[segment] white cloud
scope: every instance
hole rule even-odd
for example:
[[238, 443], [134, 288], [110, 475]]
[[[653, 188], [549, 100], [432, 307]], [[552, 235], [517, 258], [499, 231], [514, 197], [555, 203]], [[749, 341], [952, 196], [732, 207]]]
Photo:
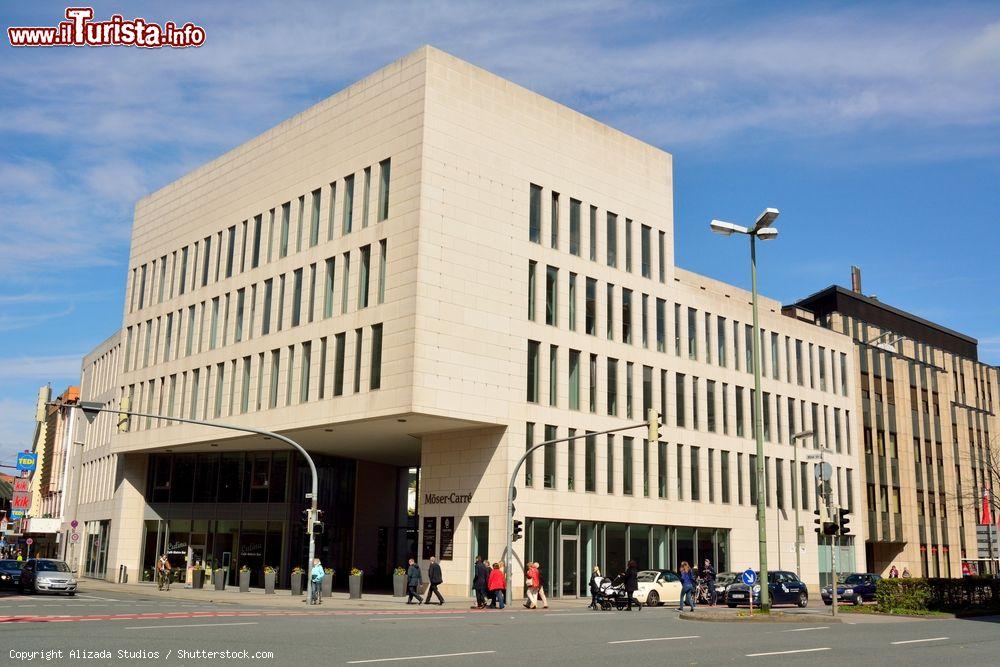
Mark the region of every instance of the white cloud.
[[33, 400], [15, 400], [3, 398], [0, 401], [0, 463], [11, 464], [17, 451], [31, 448], [35, 425], [34, 419], [35, 413], [35, 404]]

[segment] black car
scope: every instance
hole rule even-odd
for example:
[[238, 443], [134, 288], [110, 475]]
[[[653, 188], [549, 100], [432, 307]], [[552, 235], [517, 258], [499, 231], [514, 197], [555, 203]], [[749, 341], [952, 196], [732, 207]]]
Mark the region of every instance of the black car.
[[23, 562], [12, 559], [4, 559], [0, 561], [0, 587], [17, 587], [20, 580], [20, 575], [23, 564]]
[[[793, 573], [785, 571], [773, 571], [768, 573], [770, 598], [771, 605], [792, 604], [801, 607], [806, 607], [808, 603], [808, 590], [806, 585]], [[758, 606], [760, 602], [760, 582], [750, 587], [740, 581], [729, 586], [726, 595], [726, 603], [731, 609], [739, 605], [749, 605], [751, 593], [754, 606]]]
[[[878, 582], [882, 578], [878, 575], [869, 573], [854, 573], [844, 576], [838, 584], [837, 590], [838, 602], [850, 602], [857, 606], [867, 601], [874, 601]], [[830, 586], [826, 586], [820, 591], [825, 605], [832, 605], [832, 590]]]

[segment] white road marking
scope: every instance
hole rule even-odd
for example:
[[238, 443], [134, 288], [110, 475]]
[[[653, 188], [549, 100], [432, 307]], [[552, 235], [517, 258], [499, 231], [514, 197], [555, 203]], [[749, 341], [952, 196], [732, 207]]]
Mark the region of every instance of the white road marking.
[[117, 602], [121, 600], [116, 599], [101, 597], [90, 595], [82, 594], [78, 593], [78, 597], [97, 600], [112, 602]]
[[677, 636], [673, 637], [669, 637], [651, 638], [626, 640], [611, 641], [607, 644], [615, 644], [636, 643], [641, 642], [664, 641], [672, 640], [693, 639], [700, 638], [700, 636]]
[[579, 612], [569, 613], [553, 612], [543, 615], [542, 618], [549, 617], [560, 617], [581, 616], [585, 616], [597, 618], [608, 618], [602, 615], [603, 614], [592, 612]]
[[493, 654], [497, 651], [485, 651], [467, 652], [447, 654], [439, 654], [415, 656], [388, 658], [348, 661], [347, 664], [361, 664], [383, 662], [399, 661], [425, 659], [440, 658], [457, 657], [475, 655]]
[[934, 638], [930, 638], [899, 641], [891, 642], [890, 645], [898, 645], [915, 643], [948, 640], [948, 637], [938, 637]]
[[417, 615], [415, 616], [407, 616], [384, 618], [377, 618], [369, 619], [370, 621], [383, 622], [402, 620], [439, 620], [444, 619], [448, 620], [453, 619], [463, 619], [467, 617], [464, 615]]
[[258, 622], [235, 622], [231, 623], [215, 623], [193, 624], [160, 625], [146, 626], [134, 626], [126, 627], [123, 629], [130, 630], [159, 629], [164, 628], [207, 628], [225, 626], [241, 626], [258, 624]]
[[782, 651], [757, 653], [753, 654], [746, 654], [746, 657], [756, 657], [791, 654], [823, 651], [832, 650], [828, 647], [821, 648], [818, 648]]
[[809, 631], [818, 630], [829, 629], [829, 626], [816, 626], [818, 627], [813, 627], [799, 628], [779, 631], [782, 632], [794, 632]]

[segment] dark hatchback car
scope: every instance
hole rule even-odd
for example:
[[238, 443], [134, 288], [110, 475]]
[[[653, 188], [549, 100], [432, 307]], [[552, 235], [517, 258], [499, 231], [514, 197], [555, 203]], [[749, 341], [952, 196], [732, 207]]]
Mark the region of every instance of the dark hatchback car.
[[[851, 573], [842, 578], [837, 588], [838, 602], [849, 602], [855, 605], [860, 605], [867, 601], [874, 601], [878, 582], [882, 578], [878, 575], [869, 573]], [[829, 585], [821, 589], [822, 599], [827, 606], [832, 605], [832, 589]]]
[[[771, 605], [796, 605], [800, 607], [806, 607], [808, 603], [808, 590], [806, 585], [793, 573], [785, 571], [774, 571], [768, 573]], [[729, 587], [726, 594], [726, 603], [731, 608], [741, 605], [749, 605], [751, 593], [754, 606], [758, 606], [760, 602], [760, 583], [756, 584], [751, 588], [739, 581]]]
[[0, 587], [17, 587], [19, 583], [21, 570], [23, 562], [12, 559], [4, 559], [0, 561]]

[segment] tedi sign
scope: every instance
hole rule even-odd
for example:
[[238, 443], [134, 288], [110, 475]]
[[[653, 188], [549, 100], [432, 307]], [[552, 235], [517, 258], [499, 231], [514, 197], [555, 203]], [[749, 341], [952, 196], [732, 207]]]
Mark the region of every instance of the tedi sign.
[[424, 500], [424, 505], [441, 504], [466, 504], [471, 502], [472, 497], [472, 493], [462, 494], [453, 492], [449, 494], [443, 494], [425, 493]]

